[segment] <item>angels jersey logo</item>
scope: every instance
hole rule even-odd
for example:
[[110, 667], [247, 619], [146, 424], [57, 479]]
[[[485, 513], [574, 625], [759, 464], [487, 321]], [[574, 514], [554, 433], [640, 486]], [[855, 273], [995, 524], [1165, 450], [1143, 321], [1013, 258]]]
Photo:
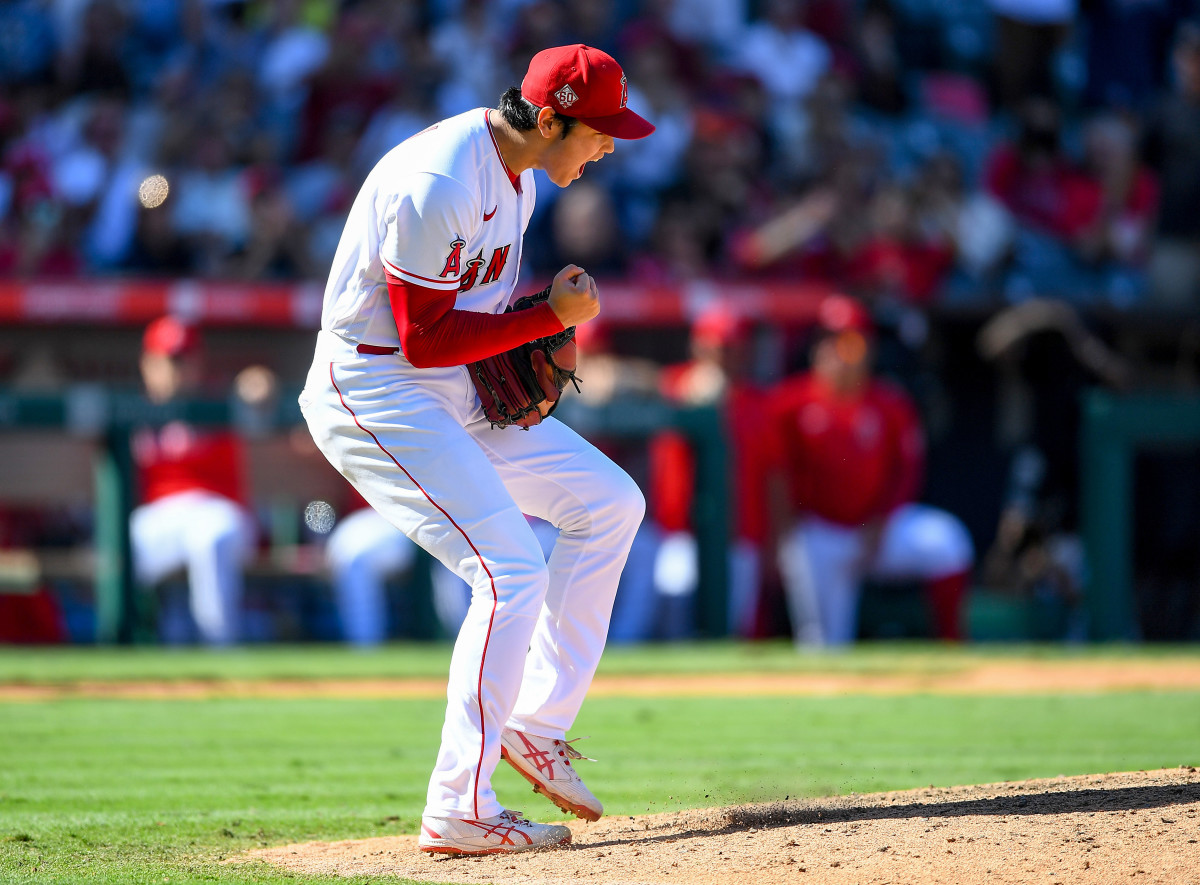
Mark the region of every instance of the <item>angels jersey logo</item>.
[[[451, 243], [451, 253], [447, 258], [441, 276], [446, 277], [453, 275], [459, 279], [458, 292], [464, 292], [478, 285], [484, 285], [497, 281], [505, 269], [512, 243], [494, 248], [489, 260], [484, 258], [483, 248], [473, 257], [467, 260], [462, 268], [462, 250], [465, 243], [459, 238]], [[481, 277], [480, 273], [486, 262], [487, 266]]]
[[578, 100], [577, 94], [573, 91], [569, 85], [565, 85], [555, 93], [555, 97], [563, 108], [568, 108]]

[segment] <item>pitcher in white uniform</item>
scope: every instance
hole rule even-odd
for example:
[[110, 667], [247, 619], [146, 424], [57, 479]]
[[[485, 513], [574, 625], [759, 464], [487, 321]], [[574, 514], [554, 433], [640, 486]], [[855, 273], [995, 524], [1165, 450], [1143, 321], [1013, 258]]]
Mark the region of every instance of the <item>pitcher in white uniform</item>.
[[[391, 150], [369, 174], [349, 213], [327, 285], [313, 366], [299, 401], [320, 450], [376, 510], [472, 586], [471, 604], [455, 645], [449, 673], [447, 712], [418, 842], [425, 851], [470, 854], [514, 851], [570, 841], [567, 827], [530, 822], [500, 805], [490, 781], [502, 756], [558, 807], [592, 821], [602, 815], [602, 805], [583, 784], [570, 761], [580, 756], [566, 742], [603, 650], [619, 576], [645, 508], [637, 484], [598, 450], [552, 417], [529, 430], [493, 428], [484, 415], [465, 364], [595, 317], [601, 308], [596, 284], [581, 267], [567, 266], [555, 276], [548, 301], [532, 309], [504, 314], [509, 302], [541, 285], [517, 285], [523, 238], [535, 202], [533, 169], [543, 169], [554, 184], [564, 188], [623, 139], [649, 136], [655, 127], [626, 107], [627, 83], [618, 62], [600, 50], [578, 44], [547, 49], [534, 56], [521, 86], [506, 90], [497, 109], [476, 109], [436, 124]], [[524, 514], [535, 515], [557, 527], [560, 534], [548, 563]]]

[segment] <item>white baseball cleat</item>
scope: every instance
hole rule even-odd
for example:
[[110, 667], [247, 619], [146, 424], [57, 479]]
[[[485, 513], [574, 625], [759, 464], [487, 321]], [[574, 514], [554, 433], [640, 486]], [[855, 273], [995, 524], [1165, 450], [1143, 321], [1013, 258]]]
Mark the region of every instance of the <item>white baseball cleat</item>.
[[565, 741], [533, 735], [505, 728], [501, 736], [501, 756], [534, 786], [534, 791], [542, 794], [562, 810], [589, 821], [599, 820], [603, 813], [603, 806], [584, 784], [571, 763], [571, 759], [587, 759]]
[[426, 816], [422, 818], [418, 846], [421, 851], [462, 855], [474, 855], [518, 852], [567, 844], [571, 842], [571, 832], [566, 826], [535, 823], [523, 818], [520, 812], [506, 810], [495, 816], [481, 820], [434, 817]]

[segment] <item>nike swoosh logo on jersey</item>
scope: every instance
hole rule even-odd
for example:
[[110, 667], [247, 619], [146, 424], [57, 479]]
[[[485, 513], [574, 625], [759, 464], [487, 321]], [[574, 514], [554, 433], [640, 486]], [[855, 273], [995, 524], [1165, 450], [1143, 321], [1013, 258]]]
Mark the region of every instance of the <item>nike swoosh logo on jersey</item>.
[[484, 213], [483, 217], [483, 221], [486, 222], [490, 220], [495, 215], [498, 208], [498, 203], [490, 213]]

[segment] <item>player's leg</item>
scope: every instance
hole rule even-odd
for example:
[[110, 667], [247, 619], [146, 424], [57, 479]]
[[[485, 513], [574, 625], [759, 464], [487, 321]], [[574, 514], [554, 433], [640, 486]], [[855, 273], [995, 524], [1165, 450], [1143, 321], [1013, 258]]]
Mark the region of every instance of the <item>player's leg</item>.
[[376, 510], [470, 584], [473, 596], [456, 641], [450, 667], [447, 710], [440, 749], [430, 781], [426, 817], [479, 820], [502, 813], [490, 781], [500, 755], [500, 733], [520, 690], [521, 668], [546, 591], [547, 566], [531, 528], [446, 397], [389, 372], [386, 357], [333, 363], [331, 381], [322, 386], [320, 367], [311, 373], [301, 405], [317, 446]]
[[173, 495], [135, 508], [130, 517], [130, 541], [134, 575], [140, 585], [148, 589], [174, 571], [183, 568], [186, 563], [185, 533], [190, 523], [188, 501], [180, 501], [180, 496]]
[[632, 541], [644, 514], [644, 498], [634, 481], [605, 455], [561, 422], [550, 418], [528, 432], [472, 425], [473, 433], [521, 510], [557, 526], [560, 533], [549, 561], [549, 589], [528, 656], [521, 693], [509, 723], [513, 728], [561, 739], [574, 722], [603, 650], [617, 587]]
[[942, 639], [962, 639], [962, 607], [969, 584], [974, 558], [973, 545], [968, 531], [959, 519], [946, 511], [920, 504], [911, 504], [900, 508], [890, 516], [884, 528], [877, 557], [871, 568], [872, 574], [882, 578], [924, 580], [934, 618], [935, 633]]
[[388, 623], [387, 612], [386, 581], [389, 576], [410, 568], [415, 557], [415, 546], [412, 541], [372, 508], [363, 508], [349, 514], [338, 522], [328, 537], [325, 550], [333, 580], [335, 595], [345, 639], [353, 644], [363, 646], [381, 643], [386, 639]]
[[565, 743], [565, 734], [576, 718], [603, 651], [619, 579], [644, 510], [644, 498], [635, 483], [609, 459], [560, 422], [550, 419], [526, 434], [473, 426], [478, 440], [522, 510], [555, 525], [560, 533], [549, 560], [549, 588], [529, 649], [521, 691], [502, 737], [505, 758], [542, 793], [560, 808], [590, 821], [600, 818], [604, 806], [583, 784], [570, 760], [580, 755]]
[[727, 618], [730, 633], [734, 636], [748, 638], [753, 635], [755, 619], [759, 602], [762, 574], [761, 547], [756, 543], [744, 538], [734, 539], [729, 550], [729, 594]]
[[189, 589], [190, 608], [201, 637], [208, 643], [220, 645], [234, 642], [239, 639], [245, 565], [254, 548], [255, 532], [249, 516], [241, 506], [220, 496], [201, 494], [189, 509], [192, 522], [185, 536]]
[[810, 517], [804, 519], [782, 539], [779, 554], [779, 564], [793, 626], [794, 639], [798, 645], [841, 645], [852, 642], [856, 638], [858, 606], [861, 589], [858, 567], [862, 541], [857, 531]]

